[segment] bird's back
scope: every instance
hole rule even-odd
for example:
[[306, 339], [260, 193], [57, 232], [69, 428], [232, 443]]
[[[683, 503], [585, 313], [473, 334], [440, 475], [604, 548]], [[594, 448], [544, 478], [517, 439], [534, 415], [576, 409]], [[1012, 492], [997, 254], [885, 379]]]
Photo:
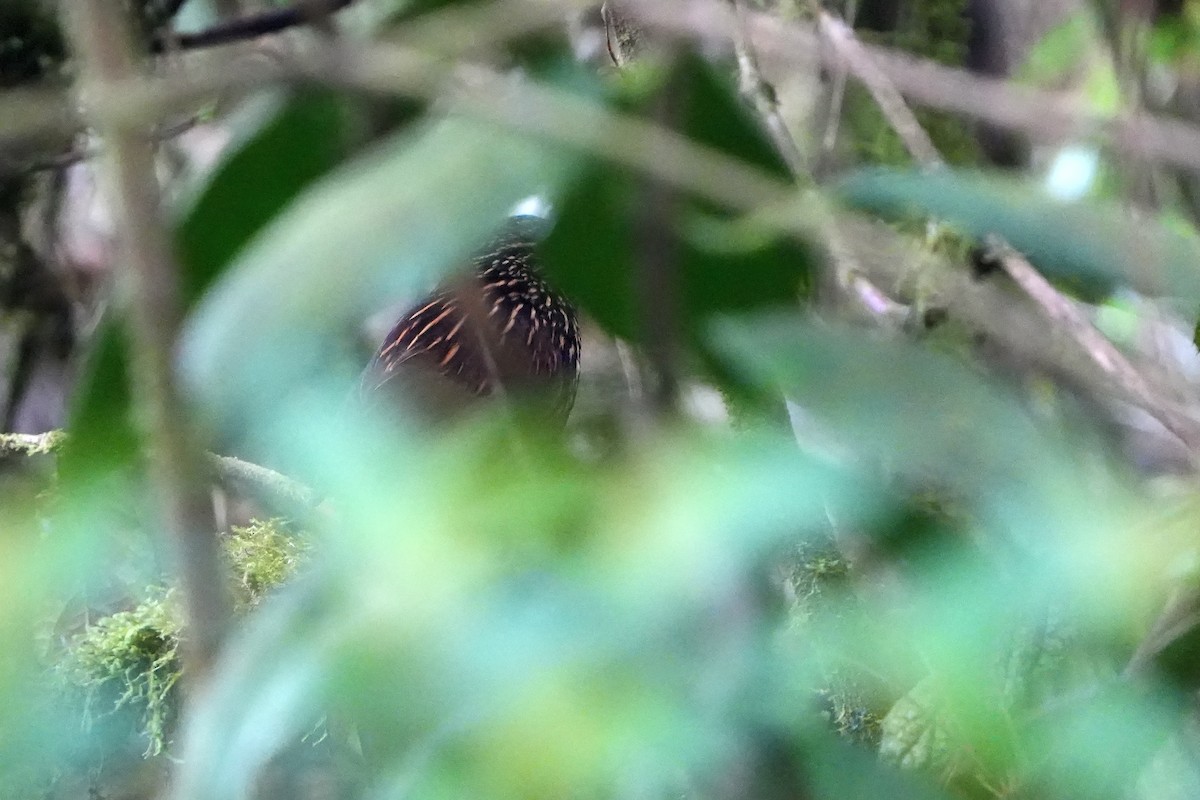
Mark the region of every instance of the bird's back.
[[535, 407], [560, 426], [566, 420], [576, 393], [580, 344], [576, 313], [570, 303], [543, 280], [535, 257], [536, 235], [542, 220], [514, 216], [490, 244], [472, 258], [471, 269], [402, 314], [385, 339], [364, 374], [362, 387], [368, 401], [400, 404], [432, 418], [452, 417], [475, 405], [482, 398], [502, 393], [506, 398]]

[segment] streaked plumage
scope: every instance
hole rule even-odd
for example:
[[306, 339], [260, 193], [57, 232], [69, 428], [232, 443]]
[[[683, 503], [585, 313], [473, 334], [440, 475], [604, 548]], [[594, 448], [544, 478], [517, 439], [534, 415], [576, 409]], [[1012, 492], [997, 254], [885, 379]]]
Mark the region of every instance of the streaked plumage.
[[516, 401], [533, 403], [558, 425], [564, 423], [575, 399], [580, 341], [575, 308], [540, 277], [534, 251], [539, 219], [530, 217], [513, 217], [491, 245], [472, 258], [473, 273], [443, 287], [402, 315], [391, 330], [363, 375], [363, 392], [370, 398], [388, 397], [435, 418], [452, 416], [498, 390], [497, 384]]

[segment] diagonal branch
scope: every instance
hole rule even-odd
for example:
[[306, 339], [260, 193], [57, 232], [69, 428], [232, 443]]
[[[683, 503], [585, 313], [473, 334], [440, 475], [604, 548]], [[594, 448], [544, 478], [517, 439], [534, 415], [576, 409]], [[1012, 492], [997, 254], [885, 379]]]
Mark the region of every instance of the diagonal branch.
[[930, 169], [945, 166], [942, 157], [895, 85], [875, 61], [851, 28], [842, 20], [818, 7], [818, 33], [830, 45], [847, 66], [849, 71], [864, 84], [891, 127], [901, 139], [912, 156], [923, 168]]
[[1103, 333], [1098, 330], [1075, 303], [1061, 293], [1026, 259], [997, 237], [990, 245], [1005, 271], [1022, 290], [1042, 309], [1044, 316], [1064, 329], [1096, 365], [1116, 383], [1133, 403], [1143, 408], [1186, 445], [1194, 464], [1200, 462], [1200, 429], [1197, 422], [1155, 391], [1148, 380]]
[[741, 0], [728, 0], [733, 11], [734, 23], [732, 30], [733, 44], [737, 62], [741, 93], [752, 103], [762, 119], [778, 151], [787, 164], [793, 175], [803, 175], [807, 170], [806, 159], [782, 115], [775, 89], [763, 76], [755, 49], [746, 29], [745, 11]]

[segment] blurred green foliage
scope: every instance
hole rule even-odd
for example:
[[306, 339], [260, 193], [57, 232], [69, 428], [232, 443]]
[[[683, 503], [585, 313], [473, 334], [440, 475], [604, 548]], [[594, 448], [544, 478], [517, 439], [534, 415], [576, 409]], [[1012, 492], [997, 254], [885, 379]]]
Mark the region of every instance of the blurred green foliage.
[[[823, 246], [674, 187], [664, 193], [617, 151], [515, 129], [460, 107], [426, 109], [366, 144], [348, 130], [349, 93], [304, 91], [260, 99], [220, 166], [177, 209], [176, 243], [190, 302], [179, 361], [190, 405], [211, 440], [320, 488], [311, 531], [278, 519], [220, 533], [238, 618], [209, 682], [179, 715], [180, 655], [188, 642], [169, 568], [160, 563], [140, 441], [130, 415], [119, 326], [98, 338], [57, 472], [5, 482], [5, 529], [0, 537], [0, 797], [162, 794], [168, 778], [177, 797], [610, 797], [767, 798], [1186, 797], [1197, 781], [1193, 621], [1135, 671], [1129, 668], [1168, 597], [1185, 598], [1198, 584], [1200, 501], [1191, 485], [1148, 481], [1119, 461], [1103, 433], [1042, 407], [961, 348], [948, 353], [810, 313]], [[514, 422], [502, 404], [448, 429], [421, 430], [375, 418], [352, 401], [360, 319], [445, 279], [525, 196], [548, 198], [554, 226], [543, 246], [548, 275], [588, 313], [590, 336], [615, 335], [645, 345], [651, 307], [640, 285], [647, 269], [671, 270], [680, 373], [746, 399], [736, 426], [704, 425], [680, 415], [635, 419], [616, 448], [589, 448], [586, 431], [569, 429], [565, 442]], [[1055, 204], [1022, 187], [950, 171], [860, 171], [821, 193], [859, 214], [945, 220], [966, 235], [1002, 234], [1051, 274], [1200, 298], [1190, 235], [1126, 222], [1114, 209]], [[731, 83], [693, 52], [637, 80], [638, 91], [583, 79], [551, 42], [522, 50], [540, 78], [607, 112], [659, 124], [783, 187], [790, 178]], [[957, 55], [957, 4], [940, 3], [925, 21], [938, 57]], [[517, 90], [505, 98], [533, 117], [543, 109]], [[792, 401], [794, 430], [775, 421], [780, 398]], [[1131, 245], [1158, 270], [1125, 269]]]

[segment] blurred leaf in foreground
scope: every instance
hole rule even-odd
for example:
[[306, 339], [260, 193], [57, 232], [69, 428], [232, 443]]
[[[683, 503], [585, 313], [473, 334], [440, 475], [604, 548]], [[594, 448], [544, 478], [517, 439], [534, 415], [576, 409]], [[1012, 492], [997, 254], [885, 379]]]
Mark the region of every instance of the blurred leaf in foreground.
[[[664, 791], [677, 784], [680, 768], [721, 771], [705, 759], [734, 757], [720, 745], [763, 709], [782, 710], [753, 688], [766, 661], [766, 620], [747, 595], [755, 571], [781, 543], [821, 527], [828, 506], [871, 513], [849, 476], [810, 460], [783, 441], [670, 434], [642, 444], [628, 461], [601, 466], [574, 465], [538, 448], [475, 467], [473, 458], [513, 447], [503, 428], [485, 425], [470, 436], [447, 437], [422, 455], [420, 472], [403, 474], [400, 490], [380, 494], [386, 480], [360, 486], [352, 474], [344, 477], [350, 529], [324, 544], [323, 568], [267, 605], [230, 650], [214, 694], [191, 721], [182, 779], [188, 791], [214, 798], [238, 796], [273, 754], [333, 708], [355, 720], [376, 767], [419, 795], [449, 786], [458, 793], [549, 797], [603, 786], [634, 763], [646, 784]], [[379, 460], [369, 470], [378, 477], [396, 473]]]
[[196, 190], [175, 235], [188, 306], [193, 303], [208, 289], [241, 249], [308, 186], [333, 168], [345, 156], [349, 113], [344, 100], [332, 92], [314, 89], [281, 98], [276, 95], [259, 99], [255, 107], [243, 109], [243, 117], [253, 112], [256, 119], [244, 122], [235, 132], [239, 139], [227, 148], [222, 161]]
[[1154, 220], [1134, 220], [1116, 207], [1058, 202], [1035, 187], [973, 174], [943, 170], [927, 172], [868, 169], [850, 175], [839, 183], [837, 193], [848, 205], [893, 217], [933, 217], [947, 222], [963, 232], [981, 238], [993, 233], [1001, 236], [1052, 278], [1075, 279], [1107, 291], [1124, 284], [1147, 294], [1181, 298], [1191, 309], [1200, 303], [1200, 242]]

